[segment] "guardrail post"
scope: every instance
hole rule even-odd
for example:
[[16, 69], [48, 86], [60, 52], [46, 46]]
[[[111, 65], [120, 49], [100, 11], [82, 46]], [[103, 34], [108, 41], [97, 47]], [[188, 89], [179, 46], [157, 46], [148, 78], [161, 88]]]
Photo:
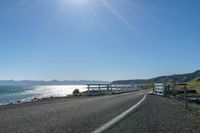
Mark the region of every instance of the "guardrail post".
[[109, 85], [107, 85], [107, 94], [109, 94]]
[[187, 92], [187, 88], [185, 84], [184, 89], [184, 96], [185, 104], [185, 108], [188, 109], [188, 105]]
[[90, 96], [90, 85], [88, 85], [88, 96]]
[[99, 89], [98, 92], [100, 96], [100, 84], [99, 86]]

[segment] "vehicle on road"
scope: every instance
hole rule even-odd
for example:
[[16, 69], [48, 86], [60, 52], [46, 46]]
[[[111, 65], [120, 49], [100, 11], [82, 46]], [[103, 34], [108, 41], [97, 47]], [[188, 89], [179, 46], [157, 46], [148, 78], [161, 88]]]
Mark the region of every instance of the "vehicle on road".
[[153, 94], [163, 96], [165, 96], [165, 84], [161, 83], [154, 83], [153, 92]]

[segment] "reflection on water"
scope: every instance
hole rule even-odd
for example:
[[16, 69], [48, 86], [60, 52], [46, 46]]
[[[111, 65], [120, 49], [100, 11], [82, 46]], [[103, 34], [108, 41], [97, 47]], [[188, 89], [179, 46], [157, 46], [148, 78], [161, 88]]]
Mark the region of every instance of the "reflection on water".
[[18, 101], [22, 101], [23, 102], [32, 100], [34, 98], [38, 98], [55, 97], [61, 97], [66, 96], [72, 93], [74, 89], [79, 89], [81, 92], [86, 90], [86, 85], [53, 85], [49, 86], [12, 86], [0, 86], [0, 105], [9, 103]]

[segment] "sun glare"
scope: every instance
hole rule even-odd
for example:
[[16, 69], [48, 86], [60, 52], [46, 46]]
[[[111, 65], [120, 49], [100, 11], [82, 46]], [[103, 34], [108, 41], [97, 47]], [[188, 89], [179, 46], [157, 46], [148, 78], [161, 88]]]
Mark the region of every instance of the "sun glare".
[[71, 0], [76, 4], [84, 5], [88, 3], [88, 0]]
[[73, 6], [84, 6], [88, 4], [89, 2], [89, 0], [63, 0], [68, 4], [69, 4]]

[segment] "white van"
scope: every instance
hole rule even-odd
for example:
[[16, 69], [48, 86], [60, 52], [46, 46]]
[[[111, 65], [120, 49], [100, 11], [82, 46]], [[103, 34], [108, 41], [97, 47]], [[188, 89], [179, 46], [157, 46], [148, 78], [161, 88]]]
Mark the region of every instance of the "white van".
[[153, 94], [163, 96], [165, 95], [165, 85], [162, 83], [154, 83]]

